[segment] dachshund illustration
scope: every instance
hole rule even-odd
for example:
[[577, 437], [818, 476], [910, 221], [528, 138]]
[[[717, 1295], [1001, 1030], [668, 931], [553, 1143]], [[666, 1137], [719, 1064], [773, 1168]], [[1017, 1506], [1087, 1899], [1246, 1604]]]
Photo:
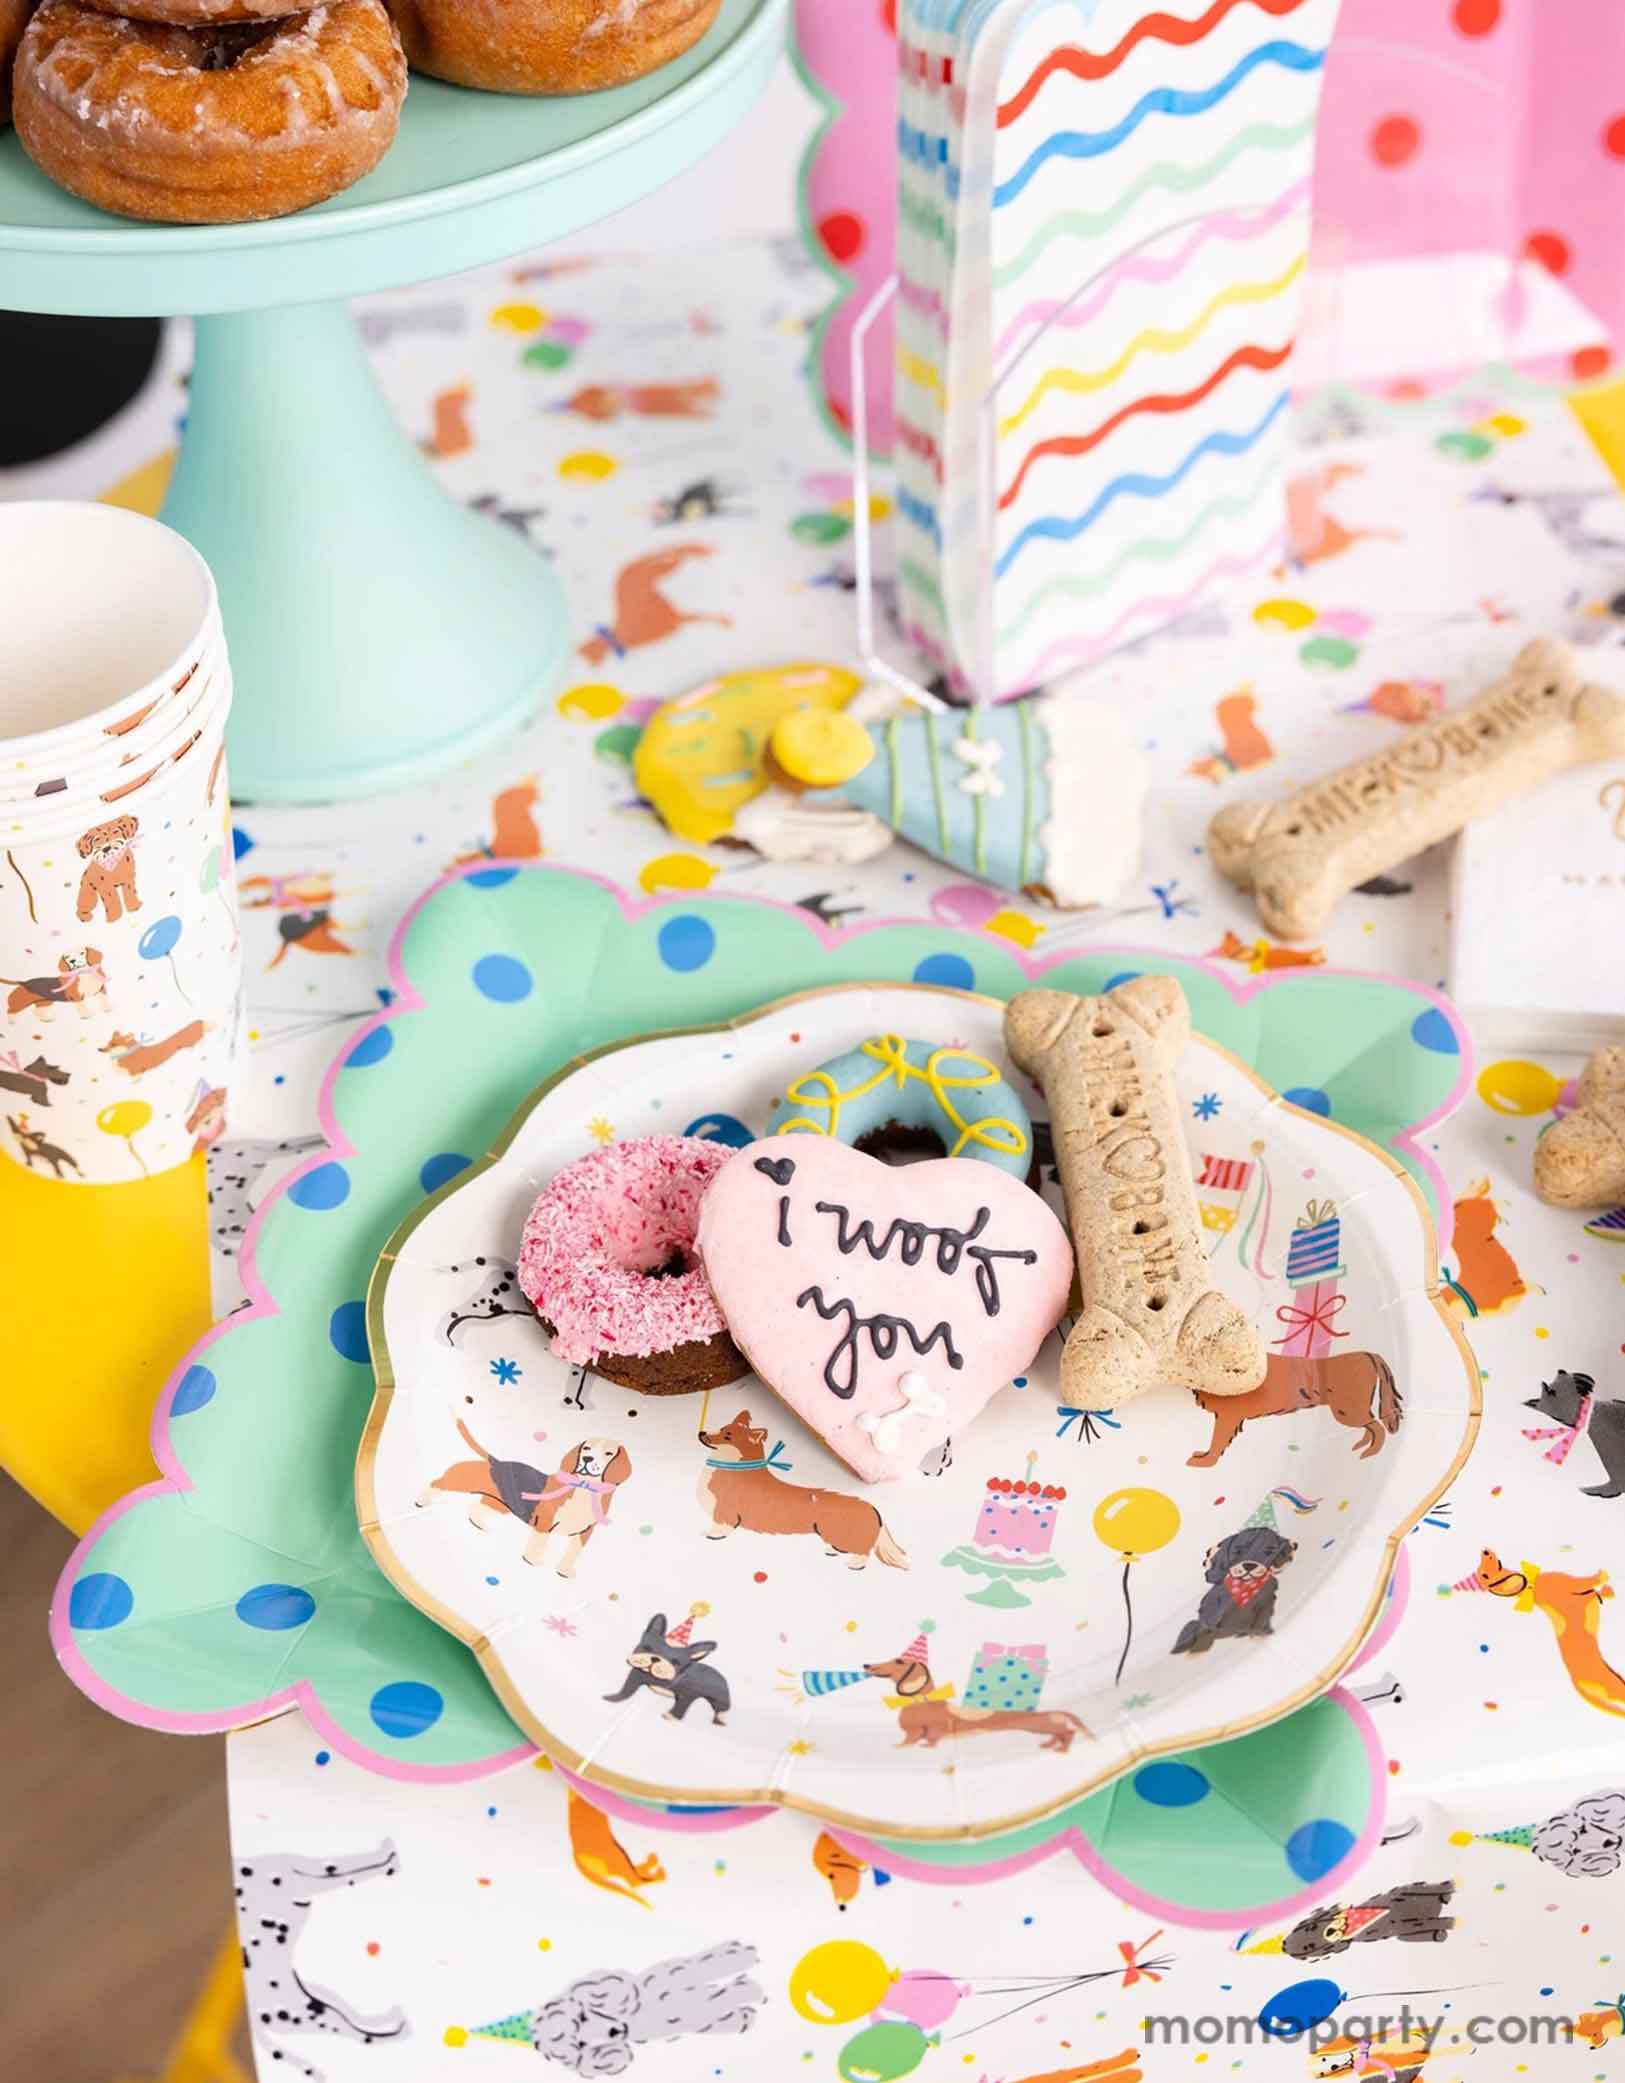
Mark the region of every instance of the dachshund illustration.
[[49, 1107], [51, 1086], [62, 1087], [69, 1083], [72, 1074], [50, 1063], [41, 1054], [25, 1067], [15, 1052], [9, 1051], [0, 1056], [0, 1088], [17, 1093], [36, 1107]]
[[1277, 1574], [1294, 1559], [1297, 1544], [1268, 1526], [1249, 1526], [1216, 1542], [1203, 1557], [1207, 1586], [1195, 1619], [1186, 1623], [1173, 1645], [1172, 1654], [1205, 1654], [1218, 1640], [1258, 1638], [1271, 1632], [1278, 1591]]
[[19, 1116], [7, 1115], [7, 1121], [14, 1134], [27, 1169], [32, 1170], [37, 1157], [42, 1166], [49, 1163], [56, 1178], [62, 1178], [64, 1164], [77, 1174], [81, 1169], [74, 1158], [65, 1150], [49, 1141], [43, 1133], [30, 1127], [26, 1113]]
[[583, 387], [556, 408], [597, 423], [611, 423], [627, 413], [640, 418], [706, 419], [712, 417], [712, 408], [721, 392], [715, 377], [689, 381], [645, 384], [600, 384]]
[[494, 795], [491, 807], [492, 836], [489, 845], [457, 857], [456, 866], [474, 865], [492, 859], [534, 860], [541, 857], [543, 850], [542, 837], [533, 813], [540, 796], [536, 778], [532, 776]]
[[829, 1831], [822, 1831], [813, 1845], [812, 1862], [815, 1870], [829, 1885], [837, 1910], [844, 1913], [859, 1892], [862, 1876], [869, 1869], [865, 1863], [843, 1845]]
[[503, 1318], [514, 1317], [533, 1322], [537, 1321], [536, 1310], [519, 1287], [517, 1267], [512, 1261], [480, 1256], [463, 1264], [456, 1264], [437, 1269], [448, 1274], [479, 1273], [479, 1284], [460, 1306], [449, 1310], [440, 1323], [438, 1333], [448, 1345], [455, 1345], [455, 1333], [465, 1322], [486, 1323]]
[[777, 1444], [769, 1454], [767, 1430], [752, 1426], [749, 1410], [741, 1410], [729, 1424], [697, 1436], [711, 1453], [698, 1484], [699, 1503], [707, 1521], [706, 1538], [719, 1541], [740, 1527], [755, 1533], [812, 1535], [823, 1541], [827, 1555], [845, 1559], [848, 1569], [863, 1570], [873, 1554], [886, 1566], [907, 1570], [908, 1558], [889, 1533], [875, 1505], [844, 1492], [786, 1483], [776, 1471]]
[[667, 1880], [666, 1871], [655, 1853], [635, 1863], [616, 1837], [610, 1818], [571, 1788], [567, 1788], [567, 1812], [569, 1837], [575, 1868], [590, 1884], [652, 1909], [639, 1891]]
[[615, 583], [614, 624], [600, 627], [580, 648], [580, 656], [593, 665], [667, 638], [691, 623], [732, 627], [732, 618], [717, 614], [685, 612], [674, 607], [661, 592], [659, 583], [691, 559], [712, 556], [710, 546], [689, 543], [644, 556], [623, 567]]
[[1362, 465], [1335, 462], [1287, 480], [1289, 569], [1300, 570], [1338, 558], [1363, 541], [1399, 541], [1397, 532], [1389, 530], [1349, 529], [1327, 510], [1324, 501], [1340, 482], [1363, 475]]
[[555, 1536], [559, 1543], [556, 1574], [572, 1579], [592, 1534], [606, 1521], [617, 1490], [633, 1472], [629, 1457], [620, 1442], [605, 1438], [584, 1439], [567, 1452], [556, 1471], [546, 1473], [525, 1462], [495, 1457], [476, 1440], [460, 1417], [456, 1429], [478, 1459], [455, 1463], [429, 1484], [416, 1500], [420, 1509], [429, 1507], [436, 1492], [472, 1496], [468, 1522], [482, 1532], [511, 1515], [533, 1529], [522, 1554], [526, 1564], [541, 1565]]
[[[393, 1843], [387, 1839], [376, 1851], [329, 1859], [291, 1854], [263, 1854], [239, 1859], [234, 1871], [237, 1926], [241, 1945], [248, 2015], [257, 2035], [321, 2034], [369, 2045], [408, 2037], [409, 2027], [399, 2008], [375, 2017], [362, 2016], [333, 1993], [307, 1980], [296, 1962], [299, 1940], [319, 1896], [395, 1875], [399, 1865]], [[321, 2083], [321, 2072], [278, 2048], [272, 2050], [272, 2060], [311, 2083]]]
[[58, 1005], [74, 1004], [82, 1019], [90, 1016], [94, 999], [106, 996], [107, 984], [99, 949], [87, 947], [65, 953], [58, 958], [58, 976], [38, 976], [26, 979], [0, 978], [0, 983], [14, 985], [6, 1005], [7, 1014], [33, 1013], [42, 1019]]
[[1552, 1437], [1556, 1441], [1546, 1457], [1560, 1463], [1582, 1435], [1588, 1438], [1604, 1468], [1605, 1483], [1582, 1488], [1581, 1495], [1611, 1500], [1625, 1495], [1625, 1399], [1596, 1400], [1594, 1377], [1561, 1369], [1536, 1398], [1526, 1399], [1524, 1407], [1549, 1421], [1546, 1428], [1526, 1428], [1526, 1438]]
[[1187, 770], [1192, 775], [1219, 784], [1227, 775], [1250, 772], [1269, 763], [1274, 757], [1274, 746], [1256, 722], [1257, 700], [1251, 686], [1241, 688], [1219, 700], [1215, 708], [1215, 722], [1222, 740], [1219, 752], [1198, 758]]
[[134, 1077], [138, 1077], [165, 1064], [183, 1050], [197, 1046], [209, 1031], [208, 1023], [196, 1018], [163, 1039], [149, 1044], [137, 1044], [113, 1058], [117, 1068]]
[[1584, 1578], [1540, 1568], [1528, 1561], [1514, 1569], [1504, 1564], [1494, 1550], [1484, 1549], [1473, 1586], [1500, 1598], [1513, 1600], [1518, 1611], [1541, 1611], [1551, 1624], [1566, 1673], [1578, 1696], [1600, 1711], [1625, 1718], [1625, 1678], [1606, 1661], [1598, 1640], [1602, 1602], [1615, 1596], [1606, 1568]]
[[1188, 1467], [1213, 1467], [1248, 1420], [1325, 1407], [1339, 1424], [1361, 1431], [1356, 1450], [1363, 1459], [1379, 1453], [1387, 1437], [1398, 1432], [1403, 1418], [1403, 1401], [1390, 1366], [1379, 1354], [1359, 1350], [1318, 1358], [1281, 1354], [1269, 1355], [1264, 1382], [1255, 1390], [1224, 1396], [1195, 1391], [1195, 1402], [1215, 1420], [1209, 1448], [1188, 1457]]
[[1262, 938], [1247, 944], [1228, 928], [1221, 942], [1209, 952], [1209, 959], [1224, 959], [1243, 963], [1252, 975], [1289, 968], [1323, 965], [1327, 959], [1324, 947], [1309, 948], [1278, 946]]
[[666, 1718], [680, 1722], [698, 1701], [710, 1707], [713, 1726], [722, 1726], [731, 1707], [731, 1690], [722, 1674], [704, 1662], [719, 1646], [714, 1640], [691, 1641], [692, 1622], [710, 1610], [703, 1600], [691, 1607], [688, 1616], [669, 1632], [665, 1613], [654, 1613], [627, 1659], [628, 1673], [619, 1690], [603, 1697], [610, 1703], [622, 1703], [646, 1687], [671, 1699]]
[[1531, 1292], [1509, 1252], [1494, 1238], [1501, 1214], [1490, 1195], [1490, 1183], [1487, 1175], [1470, 1186], [1454, 1203], [1454, 1248], [1458, 1262], [1455, 1276], [1447, 1279], [1446, 1306], [1473, 1319], [1507, 1314]]
[[75, 908], [80, 922], [89, 922], [100, 902], [106, 923], [116, 922], [125, 914], [140, 911], [141, 902], [136, 885], [134, 846], [140, 823], [134, 816], [124, 815], [84, 831], [77, 841], [77, 851], [84, 864]]
[[1350, 1946], [1391, 1938], [1414, 1943], [1443, 1943], [1455, 1926], [1455, 1919], [1445, 1914], [1455, 1892], [1454, 1880], [1437, 1883], [1412, 1883], [1389, 1889], [1354, 1905], [1318, 1907], [1290, 1929], [1281, 1942], [1281, 1951], [1292, 1959], [1304, 1961], [1329, 1958], [1346, 1952]]
[[901, 1656], [863, 1666], [867, 1676], [890, 1681], [896, 1690], [886, 1703], [897, 1708], [903, 1747], [935, 1748], [944, 1738], [1018, 1730], [1039, 1736], [1042, 1750], [1067, 1753], [1078, 1735], [1093, 1741], [1090, 1730], [1077, 1715], [1066, 1710], [969, 1708], [952, 1704], [948, 1690], [936, 1686], [925, 1658], [923, 1639], [916, 1639]]
[[439, 460], [448, 460], [468, 453], [475, 445], [467, 411], [473, 396], [471, 385], [466, 382], [441, 392], [433, 399], [431, 433], [421, 444], [424, 453]]
[[350, 955], [355, 949], [341, 939], [328, 909], [321, 909], [285, 913], [278, 921], [277, 929], [281, 945], [268, 965], [267, 970], [278, 968], [292, 947], [298, 947], [312, 954]]

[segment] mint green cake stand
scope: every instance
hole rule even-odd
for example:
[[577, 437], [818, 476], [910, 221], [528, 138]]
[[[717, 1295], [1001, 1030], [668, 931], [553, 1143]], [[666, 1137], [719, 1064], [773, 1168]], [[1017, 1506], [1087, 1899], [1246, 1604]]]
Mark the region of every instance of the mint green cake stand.
[[788, 0], [724, 0], [715, 26], [689, 53], [641, 82], [594, 95], [547, 100], [478, 94], [414, 76], [396, 145], [373, 175], [325, 205], [275, 222], [219, 227], [144, 226], [101, 213], [54, 186], [28, 162], [13, 133], [0, 134], [0, 307], [66, 314], [196, 316], [196, 352], [185, 437], [162, 517], [195, 542], [217, 576], [237, 688], [228, 742], [237, 799], [304, 803], [394, 788], [429, 775], [497, 740], [534, 710], [561, 668], [568, 629], [563, 591], [549, 564], [512, 531], [447, 496], [381, 396], [342, 299], [472, 268], [569, 234], [648, 193], [701, 157], [731, 130], [763, 88], [786, 41]]

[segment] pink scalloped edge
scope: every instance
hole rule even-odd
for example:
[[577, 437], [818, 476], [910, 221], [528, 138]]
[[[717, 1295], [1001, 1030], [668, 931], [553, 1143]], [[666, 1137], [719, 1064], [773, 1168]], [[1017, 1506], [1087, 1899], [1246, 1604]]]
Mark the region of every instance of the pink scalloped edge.
[[1394, 1636], [1409, 1607], [1413, 1585], [1413, 1577], [1408, 1546], [1402, 1542], [1398, 1553], [1383, 1614], [1358, 1654], [1347, 1668], [1350, 1675], [1366, 1667], [1384, 1651]]
[[[388, 1778], [427, 1784], [456, 1783], [489, 1776], [537, 1753], [527, 1742], [480, 1760], [450, 1765], [417, 1765], [377, 1752], [332, 1720], [309, 1681], [303, 1678], [261, 1699], [187, 1714], [132, 1700], [101, 1677], [81, 1656], [67, 1613], [72, 1588], [86, 1559], [111, 1526], [152, 1496], [187, 1493], [194, 1487], [171, 1438], [170, 1415], [174, 1397], [188, 1370], [219, 1340], [248, 1321], [280, 1314], [280, 1307], [258, 1274], [257, 1238], [272, 1208], [297, 1181], [326, 1162], [358, 1154], [339, 1126], [333, 1103], [336, 1080], [358, 1044], [394, 1019], [426, 1008], [404, 969], [404, 944], [421, 911], [448, 887], [498, 868], [594, 883], [614, 898], [628, 923], [653, 910], [692, 903], [692, 897], [634, 898], [613, 881], [590, 871], [527, 861], [484, 859], [442, 875], [408, 906], [391, 937], [385, 962], [396, 997], [349, 1036], [322, 1078], [316, 1110], [324, 1144], [285, 1176], [248, 1224], [239, 1253], [240, 1274], [250, 1303], [210, 1327], [178, 1361], [157, 1398], [148, 1438], [161, 1477], [126, 1493], [103, 1512], [74, 1547], [56, 1583], [50, 1610], [50, 1636], [59, 1664], [76, 1687], [103, 1709], [136, 1725], [176, 1734], [214, 1734], [242, 1728], [298, 1706], [321, 1739], [354, 1763]], [[1318, 968], [1314, 977], [1346, 976], [1395, 987], [1433, 1004], [1457, 1034], [1460, 1076], [1443, 1104], [1395, 1138], [1433, 1185], [1441, 1250], [1448, 1245], [1452, 1201], [1441, 1170], [1420, 1146], [1419, 1135], [1454, 1111], [1469, 1087], [1473, 1070], [1472, 1041], [1450, 1001], [1430, 987], [1384, 973]], [[1107, 944], [1057, 951], [1045, 960], [1001, 942], [999, 947], [1033, 983], [1081, 954], [1187, 963], [1214, 981], [1240, 1006], [1264, 992], [1303, 980], [1303, 971], [1288, 970], [1235, 981], [1200, 956], [1181, 956], [1164, 949]], [[827, 951], [881, 930], [930, 928], [930, 920], [885, 917], [845, 928], [827, 925], [791, 904], [744, 892], [711, 900], [789, 913]]]
[[[1128, 1880], [1072, 1825], [1044, 1842], [975, 1867], [943, 1867], [911, 1857], [905, 1848], [831, 1826], [829, 1835], [872, 1867], [918, 1884], [969, 1888], [1021, 1874], [1066, 1850], [1096, 1880], [1121, 1900], [1165, 1922], [1189, 1928], [1233, 1931], [1293, 1917], [1315, 1907], [1359, 1871], [1379, 1845], [1386, 1820], [1388, 1788], [1387, 1754], [1368, 1709], [1353, 1693], [1338, 1685], [1325, 1696], [1337, 1704], [1359, 1733], [1370, 1775], [1371, 1807], [1362, 1832], [1338, 1864], [1296, 1893], [1277, 1902], [1231, 1911], [1202, 1911], [1152, 1895]], [[747, 1826], [778, 1813], [773, 1807], [756, 1807], [717, 1813], [674, 1813], [644, 1806], [565, 1771], [565, 1780], [589, 1802], [617, 1820], [665, 1831], [698, 1835]]]

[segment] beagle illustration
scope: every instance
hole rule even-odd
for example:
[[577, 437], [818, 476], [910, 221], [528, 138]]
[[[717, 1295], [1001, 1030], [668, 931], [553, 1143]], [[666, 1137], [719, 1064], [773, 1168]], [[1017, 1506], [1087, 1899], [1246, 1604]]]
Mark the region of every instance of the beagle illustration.
[[572, 1579], [592, 1533], [606, 1521], [616, 1490], [633, 1472], [625, 1447], [612, 1438], [587, 1438], [569, 1449], [555, 1472], [544, 1472], [527, 1463], [490, 1454], [458, 1417], [456, 1430], [478, 1459], [457, 1462], [429, 1483], [417, 1500], [420, 1509], [429, 1507], [436, 1492], [470, 1495], [469, 1524], [486, 1531], [506, 1516], [518, 1518], [533, 1530], [522, 1554], [526, 1564], [541, 1565], [551, 1540], [559, 1542], [554, 1567], [559, 1576]]

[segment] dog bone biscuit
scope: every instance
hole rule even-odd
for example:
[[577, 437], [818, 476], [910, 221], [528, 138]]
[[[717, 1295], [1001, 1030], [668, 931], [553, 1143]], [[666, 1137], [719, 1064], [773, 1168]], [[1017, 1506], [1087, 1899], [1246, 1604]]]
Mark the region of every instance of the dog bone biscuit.
[[1083, 1408], [1113, 1408], [1161, 1382], [1217, 1394], [1244, 1393], [1264, 1379], [1266, 1356], [1261, 1339], [1242, 1311], [1212, 1285], [1173, 1083], [1174, 1070], [1190, 1038], [1190, 1011], [1181, 987], [1171, 978], [1143, 975], [1093, 999], [1045, 989], [1018, 994], [1006, 1008], [1005, 1037], [1010, 1056], [1045, 1089], [1085, 1303], [1063, 1350], [1061, 1377], [1065, 1400]]
[[1585, 680], [1576, 653], [1561, 641], [1541, 639], [1524, 646], [1505, 674], [1469, 704], [1409, 731], [1385, 748], [1279, 801], [1228, 805], [1208, 824], [1208, 847], [1216, 868], [1241, 888], [1250, 891], [1267, 930], [1286, 939], [1311, 939], [1321, 932], [1337, 902], [1353, 888], [1459, 831], [1465, 824], [1573, 766], [1625, 753], [1625, 697]]
[[1590, 1059], [1577, 1084], [1578, 1107], [1551, 1126], [1535, 1145], [1534, 1180], [1538, 1196], [1550, 1205], [1566, 1208], [1592, 1208], [1625, 1203], [1625, 1046], [1600, 1048]]

